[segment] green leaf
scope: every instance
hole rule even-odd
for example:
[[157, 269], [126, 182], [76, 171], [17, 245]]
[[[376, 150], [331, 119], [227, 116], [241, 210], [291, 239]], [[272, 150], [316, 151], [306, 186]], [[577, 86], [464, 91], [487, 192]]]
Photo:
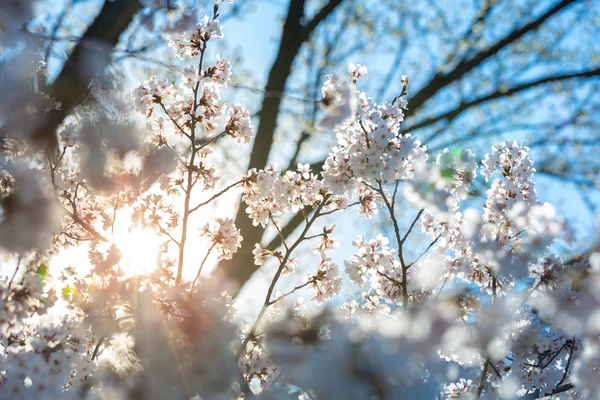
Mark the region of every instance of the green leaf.
[[38, 267], [36, 272], [42, 282], [44, 281], [47, 275], [47, 271], [48, 269], [47, 265], [43, 264], [40, 264]]
[[63, 287], [61, 291], [62, 296], [64, 300], [70, 300], [75, 291], [74, 292], [74, 288], [69, 285]]
[[454, 175], [455, 171], [451, 168], [446, 168], [441, 171], [441, 176], [446, 179], [452, 179]]
[[47, 265], [43, 264], [40, 264], [37, 269], [36, 272], [37, 275], [40, 282], [41, 287], [43, 288], [44, 286], [44, 282], [47, 275], [48, 268]]
[[459, 158], [462, 152], [460, 147], [455, 147], [450, 150], [450, 155], [454, 158]]

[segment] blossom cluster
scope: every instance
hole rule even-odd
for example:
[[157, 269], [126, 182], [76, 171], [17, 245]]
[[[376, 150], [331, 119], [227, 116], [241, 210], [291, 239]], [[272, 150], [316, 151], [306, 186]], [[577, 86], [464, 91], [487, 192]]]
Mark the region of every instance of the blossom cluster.
[[386, 103], [381, 106], [375, 105], [361, 92], [359, 109], [360, 117], [358, 121], [352, 119], [336, 128], [336, 134], [338, 146], [333, 148], [325, 162], [324, 169], [324, 183], [336, 193], [348, 193], [353, 191], [361, 180], [374, 186], [378, 181], [386, 183], [407, 179], [412, 176], [413, 162], [426, 160], [427, 156], [424, 148], [418, 140], [409, 134], [399, 135], [399, 125], [403, 118], [402, 108], [398, 104], [394, 105]]
[[169, 45], [174, 48], [181, 59], [197, 57], [200, 53], [202, 49], [211, 38], [222, 39], [223, 35], [220, 24], [218, 19], [212, 19], [205, 15], [201, 22], [197, 26], [195, 32], [178, 37], [170, 41]]
[[236, 228], [233, 220], [228, 218], [218, 218], [211, 224], [206, 224], [201, 231], [201, 236], [206, 236], [210, 239], [211, 246], [215, 246], [218, 252], [219, 259], [231, 259], [233, 255], [241, 245], [242, 238], [240, 234], [240, 230]]
[[56, 295], [42, 289], [41, 273], [27, 273], [20, 283], [0, 281], [0, 293], [1, 309], [0, 330], [2, 334], [2, 352], [0, 352], [0, 366], [2, 373], [0, 384], [0, 398], [19, 399], [61, 397], [66, 389], [70, 389], [66, 397], [78, 398], [77, 390], [81, 390], [87, 377], [94, 372], [96, 366], [90, 358], [94, 343], [89, 338], [89, 333], [83, 329], [80, 316], [66, 315], [58, 323], [47, 317], [46, 313], [56, 300]]
[[396, 251], [388, 246], [389, 240], [381, 235], [376, 238], [366, 241], [360, 236], [352, 244], [358, 249], [352, 256], [352, 261], [345, 261], [345, 270], [350, 280], [361, 287], [369, 280], [372, 289], [376, 291], [378, 295], [388, 299], [395, 299], [399, 298], [400, 292], [399, 282], [403, 280], [401, 267], [396, 255]]
[[320, 257], [319, 268], [316, 274], [304, 277], [304, 282], [309, 285], [309, 291], [314, 295], [312, 299], [319, 305], [324, 303], [342, 291], [342, 278], [338, 264], [331, 262], [331, 258], [326, 255], [325, 251], [319, 249], [318, 253]]
[[314, 206], [317, 202], [322, 200], [327, 191], [323, 188], [323, 182], [310, 170], [310, 166], [299, 164], [296, 171], [288, 171], [282, 175], [273, 164], [261, 170], [251, 169], [244, 179], [243, 200], [248, 206], [246, 210], [255, 225], [260, 224], [264, 226], [274, 217], [280, 216], [289, 210], [295, 211]]

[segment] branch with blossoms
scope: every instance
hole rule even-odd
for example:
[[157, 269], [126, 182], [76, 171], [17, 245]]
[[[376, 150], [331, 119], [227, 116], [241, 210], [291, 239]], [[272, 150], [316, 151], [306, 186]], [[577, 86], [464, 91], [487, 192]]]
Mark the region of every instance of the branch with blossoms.
[[[180, 57], [199, 58], [198, 67], [190, 67], [185, 69], [183, 89], [189, 93], [188, 98], [175, 99], [173, 86], [164, 81], [151, 80], [139, 86], [136, 90], [136, 95], [139, 100], [137, 107], [149, 116], [153, 115], [153, 105], [157, 104], [172, 123], [178, 132], [188, 139], [190, 152], [189, 158], [181, 164], [183, 175], [179, 180], [184, 196], [180, 237], [177, 241], [179, 250], [176, 279], [176, 284], [180, 284], [182, 279], [186, 245], [188, 234], [188, 222], [191, 214], [219, 197], [244, 181], [241, 180], [228, 186], [208, 199], [195, 206], [190, 206], [192, 191], [197, 183], [201, 182], [204, 189], [211, 188], [218, 179], [213, 168], [206, 168], [206, 157], [210, 152], [208, 146], [220, 137], [229, 136], [240, 142], [248, 143], [253, 132], [248, 112], [237, 105], [230, 109], [228, 118], [221, 133], [215, 135], [216, 123], [224, 114], [225, 106], [220, 104], [219, 87], [226, 86], [231, 74], [229, 61], [219, 58], [216, 65], [203, 70], [203, 65], [208, 42], [213, 38], [219, 39], [223, 37], [218, 19], [218, 5], [216, 3], [212, 18], [205, 17], [196, 32], [189, 36], [173, 40], [170, 44], [177, 50]], [[200, 128], [207, 139], [200, 142]]]

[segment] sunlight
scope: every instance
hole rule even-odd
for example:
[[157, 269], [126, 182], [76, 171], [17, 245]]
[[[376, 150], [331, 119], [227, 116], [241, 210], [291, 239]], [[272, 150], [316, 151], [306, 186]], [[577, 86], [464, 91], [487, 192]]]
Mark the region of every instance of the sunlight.
[[117, 246], [121, 252], [122, 258], [120, 264], [127, 276], [147, 274], [153, 272], [157, 267], [157, 257], [161, 242], [160, 237], [154, 232], [139, 228], [135, 228], [131, 230], [123, 229], [117, 231], [113, 237], [113, 241]]

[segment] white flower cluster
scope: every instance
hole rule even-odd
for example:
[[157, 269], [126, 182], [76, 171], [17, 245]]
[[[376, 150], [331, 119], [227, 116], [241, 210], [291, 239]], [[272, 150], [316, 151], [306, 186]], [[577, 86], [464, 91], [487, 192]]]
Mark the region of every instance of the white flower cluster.
[[350, 83], [345, 80], [339, 80], [329, 75], [327, 80], [322, 87], [322, 102], [326, 111], [326, 115], [320, 120], [318, 124], [320, 128], [330, 130], [347, 120], [354, 115], [358, 102], [354, 87]]
[[[572, 355], [571, 370], [569, 375], [570, 383], [576, 385], [579, 397], [586, 399], [596, 398], [600, 387], [600, 371], [598, 367], [600, 358], [600, 295], [598, 289], [600, 282], [600, 253], [596, 252], [582, 258], [577, 262], [567, 265], [563, 264], [560, 268], [548, 265], [543, 267], [549, 268], [552, 272], [545, 276], [540, 285], [546, 284], [545, 290], [536, 297], [536, 306], [543, 317], [570, 335], [569, 351]], [[555, 257], [543, 262], [547, 264], [551, 264], [557, 261]], [[561, 368], [566, 371], [566, 364], [562, 361]]]
[[[214, 137], [220, 127], [224, 127], [224, 133], [232, 137], [239, 143], [249, 143], [254, 134], [254, 130], [249, 111], [238, 105], [232, 105], [227, 118], [222, 122], [228, 106], [221, 101], [221, 88], [227, 86], [231, 76], [231, 66], [229, 60], [217, 56], [217, 63], [200, 72], [195, 66], [185, 68], [182, 80], [179, 85], [181, 92], [177, 91], [173, 84], [169, 84], [167, 80], [154, 77], [138, 85], [132, 93], [136, 110], [145, 114], [148, 118], [152, 117], [156, 108], [161, 109], [172, 129], [179, 135], [183, 134], [190, 135], [193, 128], [201, 126], [206, 137]], [[164, 135], [165, 117], [154, 117], [153, 122]]]
[[68, 147], [74, 147], [77, 143], [75, 138], [77, 133], [78, 127], [75, 123], [70, 122], [65, 124], [61, 131], [59, 132], [59, 136], [63, 144]]
[[207, 43], [211, 38], [222, 39], [223, 37], [219, 20], [210, 18], [205, 15], [201, 22], [196, 26], [196, 30], [193, 32], [185, 34], [174, 39], [169, 42], [169, 46], [175, 49], [177, 56], [182, 59], [191, 58], [198, 56]]
[[[221, 100], [219, 87], [212, 83], [207, 83], [201, 82], [199, 89], [200, 94], [198, 103], [192, 107], [192, 111], [189, 115], [199, 121], [203, 127], [207, 137], [213, 136], [218, 126], [218, 122], [224, 114], [226, 109], [226, 105], [221, 103]], [[182, 105], [181, 114], [185, 113], [186, 103], [185, 101]], [[183, 124], [187, 124], [186, 120]]]
[[10, 285], [0, 279], [0, 399], [61, 398], [79, 398], [79, 391], [83, 386], [87, 377], [97, 368], [90, 358], [93, 342], [89, 340], [82, 326], [80, 317], [69, 314], [59, 320], [49, 316], [48, 310], [56, 300], [52, 293], [44, 293], [41, 289], [42, 278], [39, 274], [29, 273], [24, 276], [22, 284], [14, 282]]
[[[600, 254], [568, 264], [548, 249], [566, 228], [550, 205], [538, 203], [528, 147], [509, 141], [495, 145], [485, 159], [480, 173], [488, 180], [495, 176], [481, 210], [460, 210], [477, 175], [477, 161], [471, 150], [446, 149], [432, 162], [418, 138], [402, 132], [408, 80], [402, 78], [402, 92], [390, 103], [377, 104], [355, 88], [368, 69], [351, 63], [348, 79], [328, 77], [322, 89], [324, 116], [318, 125], [334, 130], [338, 144], [328, 152], [321, 178], [305, 163], [290, 171], [279, 171], [274, 165], [248, 171], [241, 179], [194, 208], [190, 203], [193, 191], [213, 191], [220, 179], [209, 155], [214, 141], [227, 135], [240, 144], [250, 143], [255, 135], [250, 112], [238, 104], [226, 105], [220, 94], [231, 78], [231, 62], [218, 56], [213, 66], [204, 66], [207, 42], [223, 37], [218, 19], [220, 0], [215, 1], [213, 15], [169, 43], [183, 60], [198, 57], [177, 82], [152, 77], [133, 90], [134, 108], [146, 117], [149, 134], [141, 143], [131, 129], [101, 118], [64, 125], [60, 131], [61, 160], [28, 159], [28, 164], [12, 162], [24, 158], [28, 146], [8, 136], [2, 143], [7, 162], [2, 164], [0, 244], [7, 251], [44, 257], [61, 222], [37, 169], [50, 169], [52, 189], [74, 220], [62, 225], [64, 235], [76, 242], [89, 240], [90, 273], [62, 294], [69, 310], [61, 319], [49, 319], [57, 294], [42, 287], [44, 279], [28, 270], [22, 280], [0, 281], [0, 398], [60, 398], [79, 395], [92, 386], [99, 397], [197, 398], [230, 398], [231, 387], [266, 398], [510, 398], [545, 394], [571, 383], [583, 398], [598, 397], [600, 350]], [[242, 199], [254, 226], [274, 226], [286, 251], [254, 245], [254, 264], [261, 266], [270, 258], [280, 263], [254, 324], [244, 327], [235, 317], [234, 298], [200, 273], [213, 248], [218, 260], [230, 260], [242, 245], [242, 235], [232, 218], [216, 218], [200, 229], [210, 247], [194, 281], [187, 284], [183, 268], [188, 219], [196, 210], [238, 185], [243, 187]], [[302, 313], [301, 300], [287, 316], [281, 314], [296, 291], [307, 290], [318, 307], [326, 304], [342, 290], [344, 277], [332, 256], [334, 223], [313, 234], [317, 219], [353, 206], [367, 219], [377, 215], [385, 218], [396, 239], [392, 245], [383, 234], [369, 241], [358, 235], [351, 258], [344, 263], [346, 276], [362, 290], [340, 307], [345, 320], [321, 307], [321, 314]], [[133, 218], [162, 237], [157, 271], [130, 279], [115, 268], [122, 255], [117, 244], [105, 243], [100, 231], [112, 230], [120, 205], [132, 208]], [[279, 292], [279, 277], [293, 278], [302, 263], [296, 248], [310, 239], [317, 241], [318, 267], [286, 293]], [[110, 379], [95, 369], [99, 348], [131, 358], [136, 373], [115, 366]], [[399, 196], [422, 209], [404, 235], [397, 215]], [[292, 246], [284, 239], [280, 224], [296, 212], [306, 225]], [[412, 252], [405, 244], [419, 218], [430, 245]], [[43, 94], [27, 112], [37, 113], [61, 106]], [[146, 9], [167, 9], [184, 3], [144, 0]], [[118, 176], [122, 186], [107, 185], [109, 173]], [[169, 173], [158, 180], [161, 194], [151, 188], [155, 175]], [[61, 169], [73, 170], [60, 176], [64, 189], [54, 182]], [[64, 156], [78, 166], [59, 166]], [[179, 259], [174, 261], [168, 251], [177, 246]], [[164, 172], [168, 159], [179, 165]], [[7, 11], [0, 11], [0, 30], [3, 26]], [[56, 251], [67, 242], [54, 241]], [[145, 186], [137, 185], [144, 177], [150, 182]], [[137, 173], [126, 174], [129, 163]], [[84, 322], [78, 307], [87, 311]]]
[[314, 295], [312, 299], [319, 305], [323, 304], [334, 296], [340, 293], [342, 289], [342, 277], [340, 273], [339, 265], [331, 262], [331, 258], [326, 255], [324, 251], [318, 251], [321, 259], [317, 273], [311, 276], [304, 277], [304, 282], [309, 284], [309, 291]]
[[352, 81], [355, 83], [360, 78], [368, 73], [368, 70], [366, 66], [363, 66], [359, 64], [350, 63], [348, 70], [352, 77]]
[[159, 232], [173, 229], [177, 226], [179, 219], [179, 214], [174, 209], [172, 205], [165, 204], [164, 197], [160, 194], [148, 194], [147, 196], [141, 197], [135, 205], [134, 205], [132, 218], [136, 221], [140, 221], [140, 224], [144, 227], [149, 227], [154, 229]]
[[214, 222], [206, 224], [201, 231], [201, 236], [208, 236], [211, 246], [215, 246], [218, 252], [218, 259], [231, 259], [233, 255], [241, 245], [242, 238], [240, 234], [240, 230], [236, 228], [233, 220], [229, 218], [217, 218]]
[[168, 80], [164, 79], [157, 79], [154, 75], [151, 79], [139, 84], [133, 91], [132, 96], [134, 99], [134, 104], [137, 111], [144, 114], [148, 117], [152, 116], [153, 110], [155, 105], [159, 104], [164, 100], [169, 98], [175, 94], [173, 85], [168, 83]]
[[215, 65], [209, 68], [204, 72], [204, 76], [212, 79], [218, 84], [226, 87], [231, 78], [232, 74], [231, 69], [231, 64], [229, 60], [221, 57], [217, 54], [217, 61]]
[[462, 151], [456, 148], [451, 151], [447, 148], [437, 156], [435, 163], [441, 171], [442, 178], [451, 178], [450, 189], [451, 193], [459, 200], [463, 200], [467, 197], [469, 185], [473, 182], [477, 175], [476, 173], [478, 166], [476, 158], [470, 149]]
[[475, 396], [475, 385], [471, 379], [460, 378], [459, 381], [446, 384], [444, 384], [442, 392], [442, 399], [446, 400], [457, 399], [468, 399]]
[[[251, 381], [255, 379], [259, 380], [261, 388], [269, 388], [275, 380], [280, 376], [280, 369], [278, 365], [274, 363], [269, 353], [264, 346], [265, 335], [262, 335], [255, 338], [249, 342], [243, 354], [238, 363], [241, 370], [247, 380]], [[248, 332], [243, 332], [244, 334], [248, 334]]]
[[[344, 118], [335, 128], [338, 145], [332, 149], [324, 164], [324, 182], [334, 193], [344, 194], [351, 193], [361, 180], [373, 186], [380, 182], [386, 183], [411, 178], [413, 166], [416, 161], [423, 161], [427, 159], [424, 147], [411, 134], [400, 134], [400, 125], [404, 117], [402, 109], [406, 104], [400, 97], [394, 104], [385, 103], [381, 106], [372, 102], [364, 93], [360, 93], [358, 110], [352, 110], [353, 118]], [[347, 90], [338, 93], [339, 89], [330, 80], [325, 83], [323, 90], [324, 99], [342, 97], [342, 101], [351, 102], [347, 99], [343, 100], [345, 96], [356, 96]]]
[[482, 168], [482, 174], [488, 181], [493, 173], [499, 173], [503, 179], [496, 178], [487, 192], [487, 200], [484, 208], [485, 212], [485, 221], [499, 226], [507, 224], [505, 211], [512, 208], [515, 203], [522, 202], [528, 204], [535, 204], [537, 200], [535, 185], [532, 180], [535, 169], [529, 157], [529, 148], [507, 140], [493, 146], [491, 153], [485, 155]]
[[229, 115], [225, 125], [225, 133], [235, 139], [237, 143], [242, 143], [246, 144], [250, 142], [254, 135], [254, 127], [252, 123], [250, 114], [248, 110], [236, 104], [229, 109]]
[[396, 251], [388, 246], [389, 240], [381, 234], [377, 238], [365, 241], [361, 235], [352, 244], [358, 249], [352, 256], [352, 261], [345, 261], [345, 270], [350, 280], [361, 287], [369, 280], [371, 289], [375, 290], [377, 295], [393, 301], [399, 299], [400, 291], [400, 283], [403, 279], [400, 264], [396, 257]]
[[574, 350], [580, 346], [577, 342], [543, 323], [527, 307], [525, 309], [519, 311], [520, 318], [513, 323], [515, 328], [509, 340], [511, 363], [511, 375], [516, 377], [525, 388], [532, 387], [540, 388], [544, 391], [550, 391], [555, 383], [560, 381], [564, 373], [565, 366], [571, 357], [570, 350]]
[[323, 187], [323, 183], [311, 171], [308, 165], [299, 164], [297, 171], [288, 171], [282, 176], [272, 164], [262, 170], [251, 169], [245, 177], [243, 200], [248, 206], [246, 210], [255, 225], [266, 226], [270, 218], [279, 216], [291, 209], [295, 212], [304, 208], [314, 206], [316, 202], [321, 201], [326, 193]]

